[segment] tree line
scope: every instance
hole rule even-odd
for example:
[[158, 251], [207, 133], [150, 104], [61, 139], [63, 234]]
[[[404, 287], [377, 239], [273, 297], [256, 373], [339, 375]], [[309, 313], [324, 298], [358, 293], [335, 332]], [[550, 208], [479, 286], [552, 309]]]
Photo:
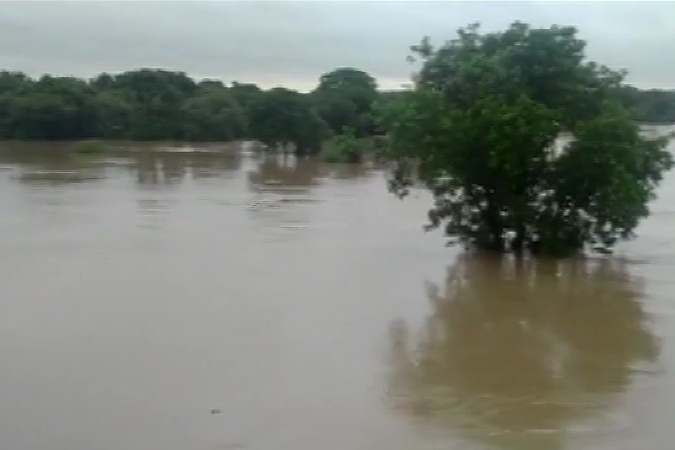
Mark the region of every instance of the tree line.
[[[314, 153], [328, 136], [341, 134], [347, 130], [358, 137], [380, 134], [373, 105], [386, 103], [402, 94], [378, 91], [376, 80], [364, 71], [346, 67], [336, 69], [321, 76], [315, 89], [307, 94], [286, 88], [262, 89], [255, 84], [234, 82], [228, 85], [216, 80], [194, 80], [184, 73], [157, 69], [139, 69], [112, 75], [104, 73], [90, 80], [47, 75], [34, 79], [21, 72], [0, 71], [0, 138], [26, 140], [71, 140], [88, 138], [144, 140], [225, 141], [240, 139], [257, 139], [268, 145], [292, 146], [300, 153]], [[633, 108], [639, 121], [654, 123], [675, 123], [675, 91], [642, 90], [629, 86], [623, 92], [624, 101]]]
[[629, 107], [632, 108], [637, 118], [640, 122], [654, 124], [670, 124], [675, 123], [675, 90], [650, 89], [642, 90], [632, 86], [625, 86], [622, 93], [624, 100]]
[[315, 89], [307, 94], [281, 87], [265, 90], [254, 84], [234, 82], [228, 85], [218, 80], [195, 80], [181, 72], [145, 68], [112, 75], [105, 73], [89, 80], [72, 77], [59, 77], [47, 75], [34, 79], [21, 72], [0, 71], [0, 138], [26, 140], [70, 140], [87, 138], [145, 140], [225, 141], [241, 139], [257, 139], [270, 146], [292, 146], [297, 153], [315, 153], [326, 138], [347, 129], [359, 136], [369, 136], [378, 133], [372, 108], [379, 95], [376, 80], [365, 72], [352, 68], [339, 68], [321, 76]]

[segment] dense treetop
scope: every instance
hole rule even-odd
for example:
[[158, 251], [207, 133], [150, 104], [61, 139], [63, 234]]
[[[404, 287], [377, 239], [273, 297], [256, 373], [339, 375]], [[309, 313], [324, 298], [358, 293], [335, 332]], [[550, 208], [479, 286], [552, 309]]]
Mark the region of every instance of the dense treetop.
[[[176, 140], [221, 141], [244, 138], [258, 138], [270, 145], [288, 143], [309, 153], [327, 135], [340, 134], [347, 128], [360, 137], [379, 133], [373, 114], [373, 102], [387, 103], [401, 93], [378, 92], [376, 80], [365, 72], [354, 68], [342, 67], [323, 74], [312, 92], [303, 93], [281, 88], [265, 90], [253, 84], [235, 82], [227, 85], [217, 80], [194, 80], [184, 73], [155, 69], [139, 69], [117, 74], [102, 74], [90, 80], [46, 75], [36, 79], [19, 72], [0, 71], [0, 139], [62, 140], [88, 138], [153, 140]], [[627, 86], [623, 94], [625, 102], [633, 107], [640, 122], [675, 123], [675, 91], [644, 91]]]

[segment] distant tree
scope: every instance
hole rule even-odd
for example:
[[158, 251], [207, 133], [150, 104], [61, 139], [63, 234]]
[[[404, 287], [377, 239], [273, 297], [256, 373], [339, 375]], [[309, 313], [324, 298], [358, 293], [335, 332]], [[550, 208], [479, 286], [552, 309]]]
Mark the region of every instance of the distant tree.
[[0, 71], [0, 137], [7, 137], [14, 133], [9, 127], [8, 121], [10, 114], [10, 104], [14, 99], [31, 90], [33, 86], [33, 81], [26, 75], [20, 72]]
[[166, 138], [171, 139], [177, 139], [181, 137], [183, 126], [182, 106], [186, 99], [193, 96], [197, 91], [196, 83], [189, 77], [181, 72], [173, 72], [156, 69], [140, 69], [135, 71], [125, 72], [114, 77], [113, 87], [117, 90], [126, 91], [134, 104], [134, 115], [129, 137], [146, 140]]
[[675, 123], [675, 91], [663, 90], [642, 90], [638, 89], [633, 86], [625, 86], [620, 93], [624, 104], [632, 110], [638, 120], [645, 123], [658, 124], [670, 124]]
[[90, 80], [90, 84], [98, 91], [100, 91], [114, 88], [115, 84], [115, 79], [113, 75], [106, 73], [102, 73]]
[[327, 127], [315, 111], [306, 96], [296, 91], [283, 88], [275, 88], [263, 93], [252, 105], [250, 111], [251, 131], [254, 136], [270, 147], [280, 148], [284, 151], [289, 151], [292, 147], [294, 152], [298, 154], [307, 154], [318, 153], [321, 143], [327, 135]]
[[321, 76], [317, 87], [312, 94], [318, 113], [329, 126], [334, 133], [339, 134], [348, 127], [354, 130], [358, 136], [372, 135], [375, 125], [372, 110], [373, 104], [378, 96], [376, 80], [365, 72], [354, 68], [344, 67], [336, 69]]
[[13, 94], [17, 94], [27, 89], [31, 88], [33, 84], [33, 80], [22, 72], [0, 71], [0, 96], [5, 96]]
[[[65, 140], [94, 138], [109, 139], [166, 140], [195, 140], [199, 141], [267, 138], [271, 130], [267, 125], [253, 122], [256, 117], [267, 123], [294, 123], [291, 145], [303, 153], [315, 153], [331, 135], [353, 134], [360, 140], [367, 136], [386, 134], [386, 128], [374, 121], [374, 109], [385, 109], [410, 93], [406, 91], [379, 92], [374, 78], [361, 70], [343, 67], [321, 75], [317, 88], [309, 94], [293, 94], [291, 117], [283, 117], [286, 113], [283, 108], [276, 110], [277, 119], [272, 120], [269, 115], [253, 111], [269, 100], [269, 92], [252, 83], [234, 82], [228, 85], [219, 80], [207, 79], [196, 81], [182, 72], [146, 68], [117, 73], [103, 73], [89, 80], [48, 75], [35, 79], [20, 72], [0, 71], [0, 138]], [[621, 84], [617, 93], [623, 105], [630, 109], [637, 120], [653, 123], [675, 123], [675, 91], [643, 90]], [[275, 135], [283, 137], [285, 132], [279, 131]], [[387, 143], [383, 135], [378, 143]]]
[[94, 101], [96, 108], [97, 130], [96, 136], [108, 139], [118, 139], [130, 137], [133, 124], [134, 112], [134, 102], [130, 95], [124, 91], [112, 89], [102, 89], [95, 94]]
[[[382, 120], [390, 134], [389, 155], [398, 164], [390, 188], [402, 196], [418, 178], [431, 190], [436, 200], [429, 214], [431, 228], [444, 225], [446, 234], [470, 246], [502, 252], [511, 249], [562, 255], [579, 250], [588, 245], [609, 248], [619, 240], [631, 236], [640, 219], [648, 214], [647, 204], [664, 172], [672, 167], [672, 157], [665, 149], [667, 138], [652, 139], [643, 137], [630, 112], [621, 104], [620, 91], [624, 74], [584, 60], [584, 44], [573, 27], [532, 28], [518, 21], [502, 32], [481, 34], [477, 24], [459, 30], [457, 38], [436, 49], [426, 39], [412, 49], [422, 63], [413, 91], [385, 109]], [[555, 144], [561, 133], [568, 133], [572, 141], [560, 152]]]
[[67, 77], [52, 77], [47, 75], [42, 77], [30, 87], [12, 96], [6, 101], [5, 136], [10, 138], [31, 139], [63, 140], [94, 136], [97, 131], [94, 96], [94, 90], [84, 81], [79, 79]]
[[345, 67], [336, 69], [321, 76], [316, 91], [321, 92], [335, 92], [344, 93], [355, 105], [359, 111], [364, 111], [371, 107], [372, 103], [377, 98], [377, 83], [375, 79], [365, 72], [354, 68]]
[[204, 79], [197, 83], [197, 86], [200, 91], [211, 90], [216, 90], [225, 89], [225, 86], [222, 81], [218, 80], [210, 79]]
[[241, 138], [246, 135], [246, 119], [241, 108], [228, 91], [223, 87], [208, 87], [201, 86], [200, 94], [186, 101], [183, 107], [183, 138], [187, 140], [222, 141], [228, 141]]
[[256, 85], [251, 83], [244, 83], [234, 82], [227, 88], [234, 100], [240, 107], [244, 116], [245, 120], [246, 137], [254, 139], [259, 138], [253, 134], [254, 124], [251, 123], [252, 109], [255, 103], [256, 103], [263, 93], [262, 89]]
[[263, 92], [261, 88], [254, 84], [250, 83], [240, 83], [235, 81], [228, 88], [234, 99], [244, 108], [249, 108], [260, 97]]

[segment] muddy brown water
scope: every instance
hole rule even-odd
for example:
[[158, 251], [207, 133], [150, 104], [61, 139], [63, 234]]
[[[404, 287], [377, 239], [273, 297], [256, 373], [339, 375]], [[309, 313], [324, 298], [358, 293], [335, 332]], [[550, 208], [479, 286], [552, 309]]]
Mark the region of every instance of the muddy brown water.
[[675, 174], [668, 175], [636, 240], [621, 246], [616, 256], [579, 261], [514, 264], [465, 255], [445, 246], [441, 235], [421, 231], [429, 199], [423, 191], [402, 202], [387, 194], [383, 172], [374, 167], [349, 167], [265, 157], [244, 151], [188, 153], [188, 149], [127, 149], [101, 155], [67, 155], [61, 145], [1, 144], [0, 159], [0, 447], [13, 450], [344, 450], [507, 449], [530, 450], [670, 449], [675, 436]]

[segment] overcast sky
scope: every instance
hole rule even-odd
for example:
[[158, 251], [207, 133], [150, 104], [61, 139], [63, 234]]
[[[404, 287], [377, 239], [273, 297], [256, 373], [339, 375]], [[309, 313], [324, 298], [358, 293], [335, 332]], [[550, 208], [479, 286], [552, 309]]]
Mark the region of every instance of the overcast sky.
[[675, 2], [527, 2], [319, 1], [212, 1], [34, 2], [33, 1], [0, 2], [0, 68], [24, 71], [32, 75], [47, 73], [88, 77], [104, 71], [115, 72], [141, 67], [156, 67], [184, 71], [196, 78], [205, 77], [258, 83], [266, 87], [281, 85], [304, 90], [313, 88], [320, 74], [339, 66], [353, 66], [372, 73], [384, 88], [396, 87], [407, 81], [413, 68], [405, 62], [409, 46], [428, 34], [436, 43], [453, 37], [457, 28], [473, 21], [480, 21], [486, 29], [502, 28], [517, 19], [541, 26], [556, 24], [577, 26], [588, 43], [588, 56], [613, 68], [627, 68], [630, 74], [628, 81], [642, 87], [675, 88]]

